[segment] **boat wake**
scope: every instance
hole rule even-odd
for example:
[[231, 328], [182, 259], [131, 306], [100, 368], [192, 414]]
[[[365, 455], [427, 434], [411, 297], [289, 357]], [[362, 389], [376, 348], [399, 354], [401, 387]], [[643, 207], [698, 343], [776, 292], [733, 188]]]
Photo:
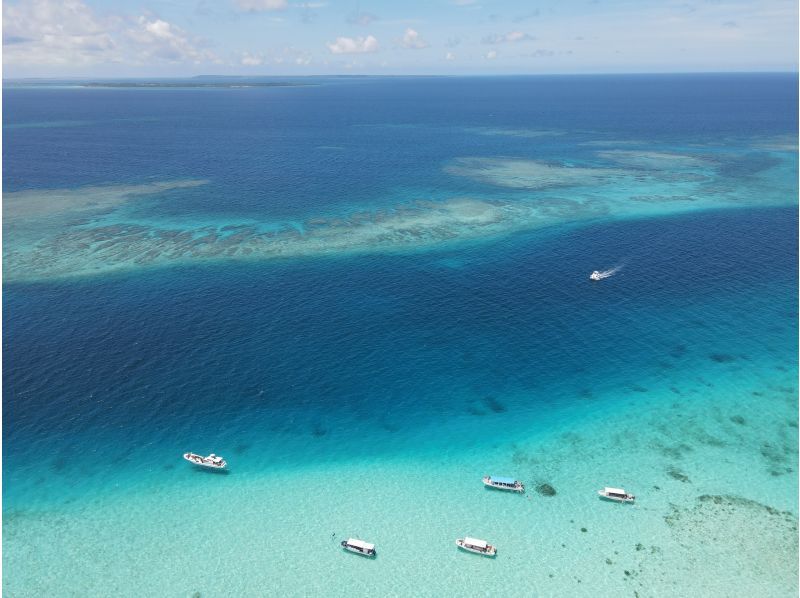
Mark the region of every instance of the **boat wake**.
[[611, 269], [602, 271], [598, 271], [596, 270], [591, 273], [590, 278], [592, 280], [600, 280], [608, 278], [612, 276], [622, 269], [622, 264]]

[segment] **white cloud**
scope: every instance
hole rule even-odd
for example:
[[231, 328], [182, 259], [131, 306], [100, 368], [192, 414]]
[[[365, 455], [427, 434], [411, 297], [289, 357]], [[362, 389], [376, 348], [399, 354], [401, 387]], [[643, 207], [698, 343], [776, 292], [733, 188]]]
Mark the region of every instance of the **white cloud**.
[[407, 28], [401, 41], [402, 46], [409, 49], [422, 49], [428, 47], [429, 45], [419, 34], [415, 29]]
[[248, 52], [244, 52], [241, 58], [241, 64], [245, 66], [258, 66], [263, 64], [264, 60], [263, 56], [257, 55], [252, 54]]
[[455, 54], [451, 52], [447, 52], [444, 59], [450, 61], [455, 60]]
[[369, 34], [366, 38], [362, 37], [351, 38], [347, 37], [337, 37], [335, 42], [326, 44], [329, 50], [332, 54], [346, 54], [369, 53], [376, 52], [379, 48], [377, 39]]
[[160, 19], [141, 16], [137, 19], [137, 25], [127, 31], [128, 37], [135, 42], [140, 57], [147, 60], [154, 59], [170, 62], [190, 62], [197, 63], [215, 61], [216, 57], [213, 53], [198, 47], [196, 43], [191, 40], [186, 32], [180, 28]]
[[218, 57], [203, 47], [202, 42], [193, 38], [184, 30], [162, 19], [151, 16], [141, 16], [135, 19], [118, 16], [101, 16], [81, 0], [31, 0], [15, 4], [3, 3], [3, 35], [6, 45], [3, 59], [6, 66], [48, 66], [79, 67], [94, 64], [136, 64], [157, 62], [190, 63], [216, 62]]
[[487, 44], [493, 44], [512, 43], [535, 40], [536, 38], [526, 33], [519, 31], [512, 31], [505, 34], [495, 34], [487, 36], [482, 39], [482, 43]]
[[248, 12], [259, 12], [278, 11], [286, 9], [289, 3], [285, 0], [234, 0], [236, 5], [240, 10]]
[[78, 0], [34, 0], [30, 2], [17, 4], [3, 3], [3, 36], [5, 45], [4, 62], [16, 64], [65, 65], [95, 63], [116, 55], [118, 46], [110, 32], [116, 24], [114, 19], [99, 18], [86, 4]]
[[491, 50], [484, 55], [485, 60], [492, 60], [496, 59], [498, 54], [496, 50]]

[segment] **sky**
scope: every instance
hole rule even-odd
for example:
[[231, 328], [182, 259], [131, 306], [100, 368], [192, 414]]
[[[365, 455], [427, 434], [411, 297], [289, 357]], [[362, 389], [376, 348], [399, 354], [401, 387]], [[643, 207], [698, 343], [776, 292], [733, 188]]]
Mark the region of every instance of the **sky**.
[[739, 71], [796, 71], [798, 63], [798, 0], [505, 0], [416, 0], [390, 1], [344, 0], [3, 0], [3, 77], [174, 77], [204, 74], [236, 75], [419, 74], [516, 74]]

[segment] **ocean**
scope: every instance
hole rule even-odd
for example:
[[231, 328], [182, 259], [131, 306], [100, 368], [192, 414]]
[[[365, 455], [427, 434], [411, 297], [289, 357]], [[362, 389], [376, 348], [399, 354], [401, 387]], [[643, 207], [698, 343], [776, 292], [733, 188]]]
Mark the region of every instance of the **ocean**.
[[[271, 86], [162, 82], [157, 86], [87, 87], [75, 82], [5, 83], [3, 94], [3, 593], [8, 596], [436, 596], [517, 594], [535, 596], [791, 596], [797, 594], [798, 300], [797, 76], [793, 74], [281, 79]], [[186, 451], [224, 455], [228, 473], [199, 471], [180, 457]], [[466, 535], [486, 539], [499, 548], [494, 560], [458, 551], [454, 541]], [[526, 483], [523, 496], [483, 488], [483, 475], [509, 475]], [[378, 555], [373, 561], [342, 551], [338, 543], [350, 536], [376, 543]], [[638, 496], [634, 506], [603, 502], [596, 494], [604, 486], [620, 486]], [[590, 272], [616, 268], [614, 276], [592, 283]]]

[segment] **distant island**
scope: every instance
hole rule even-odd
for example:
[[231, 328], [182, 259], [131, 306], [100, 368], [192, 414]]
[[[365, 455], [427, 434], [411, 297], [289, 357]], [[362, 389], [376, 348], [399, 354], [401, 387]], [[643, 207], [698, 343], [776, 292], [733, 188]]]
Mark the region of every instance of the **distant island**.
[[195, 80], [173, 81], [102, 81], [82, 83], [80, 87], [99, 88], [240, 88], [273, 87], [307, 86], [312, 84], [307, 83], [280, 81], [267, 81], [233, 80], [227, 78], [223, 80], [207, 80], [201, 81]]

